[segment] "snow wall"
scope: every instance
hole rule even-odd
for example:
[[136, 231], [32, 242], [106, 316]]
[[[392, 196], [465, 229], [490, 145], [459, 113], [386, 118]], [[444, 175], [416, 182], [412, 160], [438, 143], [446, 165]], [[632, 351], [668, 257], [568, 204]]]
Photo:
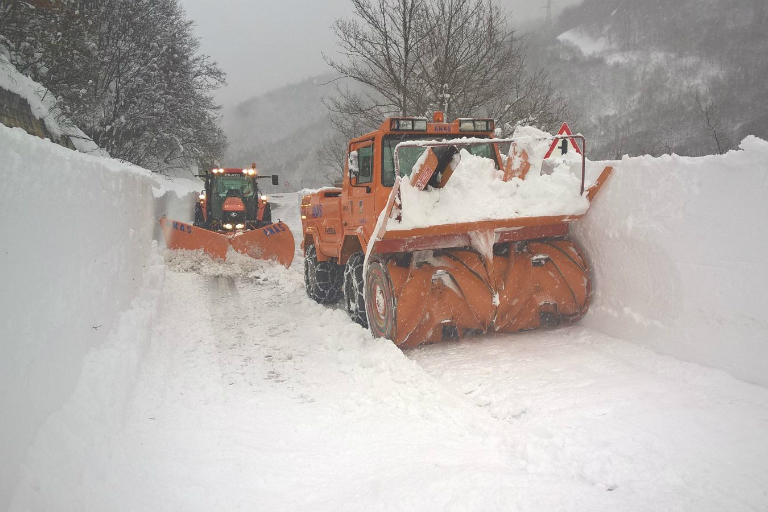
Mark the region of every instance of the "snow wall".
[[586, 249], [590, 259], [595, 286], [592, 307], [581, 323], [606, 334], [637, 343], [684, 360], [722, 369], [742, 379], [768, 387], [768, 234], [764, 225], [768, 215], [768, 142], [750, 136], [742, 142], [740, 149], [721, 156], [686, 158], [677, 156], [624, 158], [596, 199], [586, 217], [574, 226], [574, 234]]
[[[122, 312], [128, 310], [148, 279], [146, 270], [155, 256], [153, 238], [159, 236], [157, 219], [162, 212], [172, 210], [177, 218], [189, 217], [192, 182], [171, 184], [143, 169], [101, 157], [82, 154], [27, 134], [22, 129], [0, 126], [0, 222], [3, 230], [0, 239], [1, 282], [0, 305], [0, 441], [0, 510], [5, 510], [20, 475], [22, 462], [41, 424], [64, 404], [77, 385], [86, 355], [114, 335]], [[139, 318], [133, 323], [142, 326], [130, 334], [130, 344], [139, 345], [135, 337], [146, 336], [150, 321]], [[114, 393], [114, 389], [93, 391]]]

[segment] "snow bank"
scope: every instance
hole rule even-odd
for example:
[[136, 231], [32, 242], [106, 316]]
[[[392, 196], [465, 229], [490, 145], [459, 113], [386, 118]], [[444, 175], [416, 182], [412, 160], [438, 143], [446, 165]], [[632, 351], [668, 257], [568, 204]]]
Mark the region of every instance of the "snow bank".
[[161, 182], [148, 171], [112, 160], [76, 152], [27, 134], [23, 130], [0, 125], [0, 172], [3, 182], [0, 192], [0, 221], [2, 228], [0, 247], [2, 293], [0, 297], [0, 327], [3, 333], [0, 345], [0, 440], [0, 509], [5, 509], [9, 495], [18, 478], [20, 464], [39, 427], [51, 413], [60, 408], [77, 384], [86, 355], [116, 332], [120, 313], [127, 310], [142, 288], [152, 249], [158, 212], [189, 204], [190, 198], [183, 193], [193, 185], [188, 183], [170, 184]]
[[768, 317], [764, 308], [768, 300], [768, 241], [763, 223], [768, 216], [768, 142], [750, 136], [742, 142], [740, 149], [721, 156], [686, 158], [676, 156], [624, 158], [593, 204], [589, 214], [574, 227], [574, 233], [586, 248], [593, 271], [595, 292], [592, 307], [582, 323], [612, 336], [635, 342], [681, 359], [725, 370], [739, 378], [768, 386]]

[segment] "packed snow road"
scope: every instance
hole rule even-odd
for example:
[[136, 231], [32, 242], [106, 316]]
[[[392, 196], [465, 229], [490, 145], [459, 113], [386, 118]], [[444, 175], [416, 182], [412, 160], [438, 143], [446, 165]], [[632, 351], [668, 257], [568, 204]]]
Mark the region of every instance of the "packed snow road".
[[[481, 338], [423, 347], [404, 353], [352, 323], [343, 311], [314, 304], [304, 292], [300, 258], [288, 269], [240, 257], [221, 265], [202, 257], [167, 253], [159, 307], [145, 352], [134, 355], [139, 362], [137, 376], [125, 376], [127, 392], [117, 397], [111, 389], [82, 390], [40, 433], [11, 510], [35, 510], [452, 510], [687, 510], [768, 510], [768, 389], [738, 381], [724, 373], [666, 357], [581, 327]], [[281, 215], [300, 234], [294, 198], [287, 195]], [[94, 383], [108, 376], [96, 357], [86, 369]]]

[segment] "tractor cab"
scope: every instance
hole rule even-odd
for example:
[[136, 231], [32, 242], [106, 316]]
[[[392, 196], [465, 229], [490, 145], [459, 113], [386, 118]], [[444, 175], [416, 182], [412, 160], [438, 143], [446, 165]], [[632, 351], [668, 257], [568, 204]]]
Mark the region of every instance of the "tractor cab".
[[270, 178], [273, 185], [278, 185], [278, 176], [260, 176], [254, 164], [249, 168], [216, 168], [202, 176], [205, 180], [205, 189], [200, 193], [199, 200], [196, 204], [194, 225], [217, 231], [228, 232], [255, 229], [272, 223], [270, 199], [259, 189], [258, 180], [264, 178]]

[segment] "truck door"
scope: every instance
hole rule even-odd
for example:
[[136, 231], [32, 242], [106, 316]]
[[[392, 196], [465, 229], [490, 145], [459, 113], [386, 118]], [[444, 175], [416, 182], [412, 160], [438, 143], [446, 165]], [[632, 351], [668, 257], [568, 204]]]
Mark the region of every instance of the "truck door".
[[375, 187], [374, 178], [374, 167], [375, 147], [374, 140], [353, 144], [350, 148], [350, 154], [347, 161], [349, 180], [349, 185], [345, 200], [346, 204], [342, 204], [342, 217], [345, 224], [345, 231], [348, 233], [356, 231], [362, 225], [366, 240], [370, 237], [376, 223], [373, 191]]

